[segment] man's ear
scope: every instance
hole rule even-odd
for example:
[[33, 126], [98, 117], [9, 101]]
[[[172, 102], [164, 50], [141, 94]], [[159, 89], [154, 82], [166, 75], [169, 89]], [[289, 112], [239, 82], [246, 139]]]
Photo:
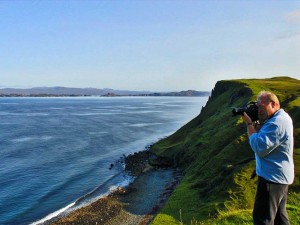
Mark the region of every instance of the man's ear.
[[273, 108], [275, 106], [275, 102], [272, 101], [271, 104]]
[[276, 103], [272, 101], [271, 104], [272, 108], [277, 108], [277, 104]]

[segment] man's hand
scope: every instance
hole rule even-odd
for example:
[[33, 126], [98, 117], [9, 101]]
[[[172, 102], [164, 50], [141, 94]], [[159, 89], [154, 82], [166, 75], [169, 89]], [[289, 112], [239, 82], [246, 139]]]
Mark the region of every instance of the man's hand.
[[243, 112], [245, 113], [241, 116], [243, 120], [246, 124], [251, 123], [252, 123], [252, 121], [250, 117], [248, 116], [246, 112]]
[[241, 116], [244, 122], [246, 123], [247, 127], [247, 131], [249, 138], [253, 133], [257, 133], [256, 124], [252, 122], [251, 118], [248, 116], [246, 112], [243, 112], [245, 113]]

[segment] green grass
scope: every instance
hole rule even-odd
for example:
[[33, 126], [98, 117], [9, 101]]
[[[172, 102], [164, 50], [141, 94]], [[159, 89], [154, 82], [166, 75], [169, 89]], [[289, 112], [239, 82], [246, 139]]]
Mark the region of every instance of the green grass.
[[[184, 224], [189, 223], [190, 218], [195, 218], [201, 220], [207, 217], [207, 215], [201, 215], [197, 209], [202, 207], [201, 202], [199, 202], [197, 198], [194, 197], [198, 195], [198, 191], [196, 189], [192, 189], [188, 181], [185, 177], [178, 187], [173, 193], [172, 195], [166, 203], [159, 215], [155, 218], [152, 224], [180, 224], [181, 220]], [[202, 209], [202, 213], [206, 213], [204, 209]], [[208, 213], [211, 210], [207, 210]]]
[[173, 159], [175, 164], [180, 166], [184, 171], [185, 177], [151, 224], [252, 224], [251, 214], [256, 187], [256, 180], [250, 179], [251, 174], [255, 166], [255, 162], [251, 160], [254, 156], [249, 146], [245, 127], [240, 118], [231, 116], [231, 106], [241, 107], [249, 101], [256, 99], [256, 94], [262, 90], [271, 90], [277, 94], [284, 109], [288, 111], [293, 119], [295, 131], [295, 152], [294, 156], [296, 175], [295, 182], [290, 188], [288, 207], [291, 224], [300, 224], [300, 213], [299, 209], [300, 201], [300, 118], [300, 81], [286, 77], [277, 77], [279, 78], [243, 80], [218, 81], [208, 102], [199, 115], [172, 135], [154, 144], [151, 151], [159, 155]]

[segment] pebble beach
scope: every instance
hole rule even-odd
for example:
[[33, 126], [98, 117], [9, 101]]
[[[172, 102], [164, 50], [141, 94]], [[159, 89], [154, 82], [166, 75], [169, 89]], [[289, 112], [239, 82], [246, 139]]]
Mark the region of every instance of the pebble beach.
[[129, 173], [136, 177], [133, 182], [124, 188], [119, 187], [107, 196], [101, 198], [87, 206], [81, 208], [74, 211], [69, 214], [48, 223], [47, 224], [57, 225], [66, 224], [97, 224], [110, 225], [114, 224], [131, 225], [138, 225], [149, 224], [151, 221], [166, 202], [182, 178], [182, 173], [177, 169], [170, 167], [153, 166], [149, 164], [150, 153], [148, 150], [129, 155], [125, 160], [125, 168]]

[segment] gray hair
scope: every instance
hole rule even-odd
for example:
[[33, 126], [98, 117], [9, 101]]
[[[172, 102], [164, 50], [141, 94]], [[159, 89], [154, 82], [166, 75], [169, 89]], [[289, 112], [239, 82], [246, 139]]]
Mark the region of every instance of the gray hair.
[[276, 95], [273, 93], [269, 91], [262, 91], [258, 94], [258, 98], [256, 99], [259, 99], [264, 96], [265, 97], [267, 98], [269, 102], [273, 102], [276, 103], [280, 108], [280, 103]]

